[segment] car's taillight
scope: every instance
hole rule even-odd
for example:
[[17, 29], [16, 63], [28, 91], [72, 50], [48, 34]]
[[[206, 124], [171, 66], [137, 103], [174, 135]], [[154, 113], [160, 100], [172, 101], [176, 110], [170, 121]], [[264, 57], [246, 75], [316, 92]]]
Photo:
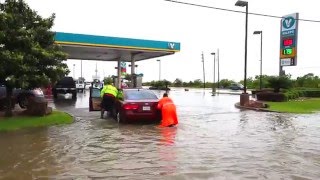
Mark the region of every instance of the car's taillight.
[[124, 104], [123, 107], [125, 110], [134, 110], [138, 109], [139, 105], [137, 104]]

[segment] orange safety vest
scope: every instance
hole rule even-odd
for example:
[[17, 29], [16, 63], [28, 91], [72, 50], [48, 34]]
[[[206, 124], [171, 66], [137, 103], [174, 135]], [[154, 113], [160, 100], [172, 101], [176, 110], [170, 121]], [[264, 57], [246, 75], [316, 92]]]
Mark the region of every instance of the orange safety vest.
[[176, 111], [176, 107], [173, 102], [169, 97], [163, 97], [158, 103], [157, 108], [162, 110], [162, 115], [161, 126], [163, 126], [167, 127], [171, 125], [175, 125], [178, 124], [178, 120]]

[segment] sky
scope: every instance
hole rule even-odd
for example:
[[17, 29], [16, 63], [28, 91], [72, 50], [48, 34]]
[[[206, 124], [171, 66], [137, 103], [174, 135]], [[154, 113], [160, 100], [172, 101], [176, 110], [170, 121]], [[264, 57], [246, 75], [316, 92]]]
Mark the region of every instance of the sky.
[[[245, 18], [245, 14], [191, 6], [160, 0], [54, 0], [26, 0], [27, 3], [43, 17], [48, 17], [54, 12], [56, 16], [53, 31], [86, 34], [129, 38], [176, 42], [181, 42], [181, 51], [169, 56], [146, 60], [137, 62], [137, 73], [144, 73], [143, 81], [145, 82], [159, 79], [159, 63], [157, 59], [161, 59], [161, 79], [172, 81], [178, 78], [184, 81], [203, 80], [203, 65], [201, 57], [202, 51], [204, 55], [205, 75], [206, 81], [213, 82], [213, 64], [214, 58], [211, 54], [219, 49], [220, 79], [228, 79], [236, 81], [244, 80]], [[251, 15], [248, 16], [248, 42], [247, 77], [253, 77], [260, 74], [260, 35], [253, 35], [254, 31], [263, 31], [263, 63], [262, 73], [268, 75], [279, 75], [280, 22], [281, 19]], [[298, 48], [297, 66], [285, 67], [284, 70], [294, 78], [310, 73], [320, 76], [320, 60], [317, 55], [320, 39], [320, 22], [299, 21]], [[316, 0], [248, 0], [249, 6], [249, 12], [280, 16], [286, 15], [298, 12], [301, 19], [320, 20], [319, 6], [320, 2]], [[86, 80], [90, 80], [95, 73], [96, 63], [98, 68], [98, 75], [102, 76], [116, 75], [116, 62], [110, 62], [82, 60], [82, 72]], [[245, 11], [245, 7], [235, 7], [236, 0], [179, 0], [185, 2], [234, 10]], [[71, 71], [70, 76], [81, 77], [81, 60], [70, 60], [66, 62]], [[127, 68], [129, 73], [131, 68]], [[215, 79], [217, 82], [217, 73]]]

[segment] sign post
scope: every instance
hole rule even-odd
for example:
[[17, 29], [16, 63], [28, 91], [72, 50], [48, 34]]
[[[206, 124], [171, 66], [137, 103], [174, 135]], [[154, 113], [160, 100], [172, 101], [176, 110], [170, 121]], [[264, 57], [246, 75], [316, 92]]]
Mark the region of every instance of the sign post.
[[280, 45], [280, 70], [279, 75], [283, 74], [282, 70], [283, 66], [296, 66], [297, 64], [297, 52], [298, 22], [299, 14], [297, 13], [296, 13], [284, 16], [281, 20], [281, 24]]

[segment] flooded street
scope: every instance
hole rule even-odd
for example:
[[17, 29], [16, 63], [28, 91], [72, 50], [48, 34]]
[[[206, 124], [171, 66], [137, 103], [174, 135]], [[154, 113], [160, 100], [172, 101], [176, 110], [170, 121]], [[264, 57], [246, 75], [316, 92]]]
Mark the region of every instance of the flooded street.
[[[188, 91], [177, 89], [169, 93], [177, 106], [179, 121], [178, 127], [172, 128], [161, 128], [154, 124], [117, 124], [113, 119], [99, 119], [100, 112], [88, 112], [88, 91], [84, 94], [78, 93], [77, 101], [60, 99], [50, 104], [58, 109], [67, 111], [77, 117], [73, 124], [53, 127], [22, 130], [14, 132], [0, 133], [0, 179], [126, 179], [320, 179], [320, 114], [302, 115], [283, 114], [266, 112], [244, 111], [235, 108], [234, 104], [240, 100], [238, 95], [221, 94], [216, 96], [211, 96], [210, 90], [192, 89]], [[163, 92], [156, 91], [159, 98]]]

